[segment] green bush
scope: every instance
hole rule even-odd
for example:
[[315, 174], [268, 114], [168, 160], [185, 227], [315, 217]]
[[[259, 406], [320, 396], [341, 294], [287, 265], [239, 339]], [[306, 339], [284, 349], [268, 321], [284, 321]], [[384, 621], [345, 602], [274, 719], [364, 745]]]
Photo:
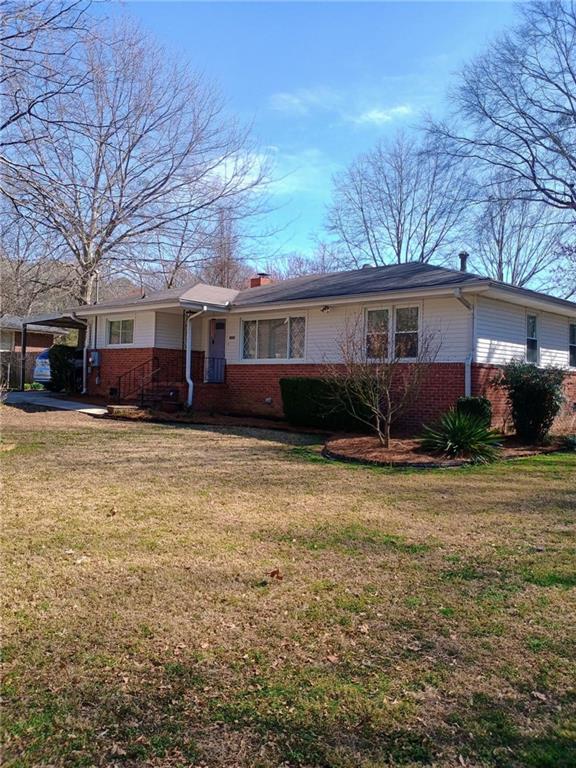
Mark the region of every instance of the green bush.
[[73, 347], [65, 345], [54, 345], [49, 350], [50, 374], [51, 378], [46, 387], [52, 391], [59, 392], [63, 391], [70, 392], [74, 391], [75, 387], [75, 369], [74, 362], [75, 350]]
[[38, 382], [34, 382], [30, 383], [25, 383], [24, 386], [24, 390], [27, 391], [39, 391], [44, 390], [44, 386], [42, 383]]
[[553, 367], [539, 368], [536, 365], [522, 362], [513, 362], [504, 366], [501, 377], [496, 383], [506, 390], [512, 413], [512, 417], [517, 437], [525, 442], [543, 442], [564, 401], [563, 392], [563, 384], [565, 373], [562, 369]]
[[[339, 404], [338, 386], [336, 382], [319, 378], [307, 377], [292, 377], [280, 379], [280, 384], [284, 413], [289, 423], [295, 426], [320, 428], [329, 431], [369, 431], [369, 427], [363, 422], [356, 419]], [[369, 420], [369, 414], [358, 405], [358, 412], [363, 413], [363, 417]]]
[[475, 397], [469, 396], [463, 396], [457, 399], [456, 408], [458, 412], [481, 418], [486, 425], [490, 426], [492, 419], [492, 406], [491, 402], [488, 398], [479, 396]]
[[500, 446], [500, 436], [498, 432], [490, 429], [483, 418], [455, 410], [450, 410], [444, 414], [437, 425], [433, 427], [425, 427], [422, 440], [422, 446], [425, 450], [441, 453], [450, 458], [468, 458], [477, 463], [489, 463], [494, 461], [498, 458]]

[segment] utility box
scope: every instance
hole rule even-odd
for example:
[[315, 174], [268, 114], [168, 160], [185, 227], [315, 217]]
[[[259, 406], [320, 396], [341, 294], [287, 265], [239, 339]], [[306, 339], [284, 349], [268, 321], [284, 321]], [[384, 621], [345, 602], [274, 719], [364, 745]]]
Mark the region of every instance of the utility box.
[[99, 350], [90, 350], [88, 354], [88, 365], [92, 368], [96, 368], [100, 367], [100, 354]]

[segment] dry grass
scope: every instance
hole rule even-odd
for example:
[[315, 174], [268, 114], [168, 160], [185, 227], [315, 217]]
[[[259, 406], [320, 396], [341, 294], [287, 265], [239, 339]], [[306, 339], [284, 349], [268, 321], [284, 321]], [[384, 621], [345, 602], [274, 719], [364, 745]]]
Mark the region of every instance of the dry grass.
[[484, 468], [403, 472], [335, 464], [322, 460], [306, 438], [275, 432], [105, 422], [66, 412], [27, 413], [3, 406], [4, 440], [16, 447], [0, 454], [3, 467], [5, 691], [5, 766], [206, 766], [224, 768], [435, 766], [573, 766], [576, 762], [573, 713], [575, 589], [573, 527], [576, 503], [576, 455], [556, 454]]

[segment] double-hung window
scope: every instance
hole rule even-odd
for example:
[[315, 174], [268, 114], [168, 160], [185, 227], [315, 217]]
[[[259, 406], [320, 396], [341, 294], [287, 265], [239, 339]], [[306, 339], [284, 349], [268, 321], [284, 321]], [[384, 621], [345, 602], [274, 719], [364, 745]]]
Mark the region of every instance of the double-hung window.
[[537, 317], [536, 315], [528, 314], [526, 317], [526, 362], [537, 364], [538, 362], [538, 340]]
[[242, 350], [242, 359], [304, 359], [305, 337], [305, 317], [284, 317], [275, 319], [247, 320], [243, 321]]
[[108, 321], [108, 344], [112, 345], [133, 344], [134, 323], [134, 319], [122, 319], [120, 320], [112, 320]]
[[389, 352], [389, 310], [385, 308], [381, 309], [368, 310], [366, 320], [366, 354], [369, 359], [387, 359]]
[[419, 306], [411, 306], [409, 307], [397, 307], [395, 313], [395, 354], [396, 358], [417, 358], [419, 353]]
[[570, 323], [569, 328], [569, 363], [570, 367], [576, 367], [576, 322], [574, 323]]
[[418, 357], [420, 344], [420, 312], [418, 306], [371, 309], [366, 311], [366, 358], [374, 360], [384, 360], [392, 358], [399, 359], [414, 359]]

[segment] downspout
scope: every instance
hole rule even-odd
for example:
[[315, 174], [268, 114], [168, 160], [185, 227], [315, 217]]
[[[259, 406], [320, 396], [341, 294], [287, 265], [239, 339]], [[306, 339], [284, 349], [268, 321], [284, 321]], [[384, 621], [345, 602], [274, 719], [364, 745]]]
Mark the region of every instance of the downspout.
[[207, 306], [203, 306], [203, 308], [195, 313], [187, 315], [186, 322], [186, 381], [188, 386], [187, 403], [187, 407], [190, 408], [193, 402], [194, 388], [194, 383], [192, 379], [191, 362], [192, 330], [191, 325], [191, 321], [208, 310]]
[[474, 305], [463, 296], [461, 288], [454, 288], [454, 297], [470, 312], [472, 326], [471, 341], [471, 348], [465, 359], [464, 363], [465, 367], [464, 372], [464, 388], [466, 397], [470, 397], [472, 394], [472, 364], [474, 357]]

